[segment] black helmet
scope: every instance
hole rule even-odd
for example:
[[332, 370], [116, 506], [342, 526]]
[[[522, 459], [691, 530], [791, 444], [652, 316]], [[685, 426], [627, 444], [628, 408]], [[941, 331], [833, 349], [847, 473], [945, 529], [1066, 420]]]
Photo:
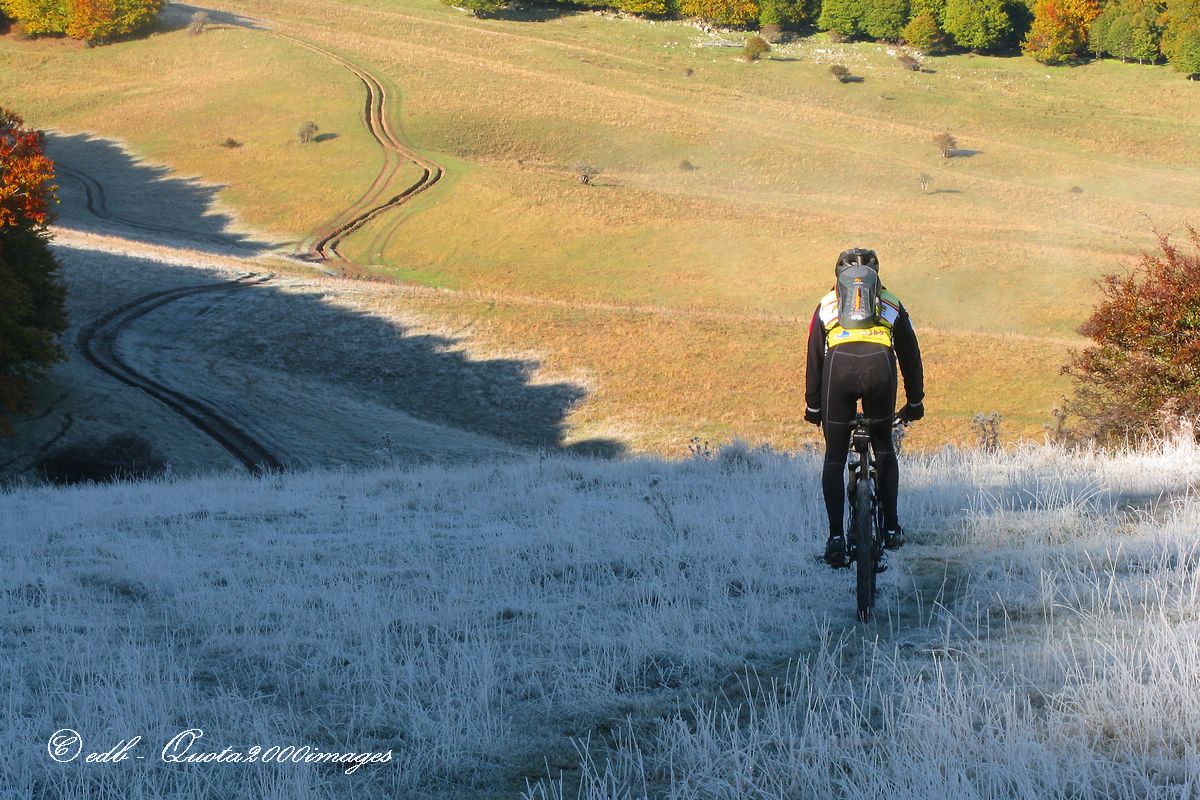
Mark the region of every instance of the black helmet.
[[855, 248], [843, 252], [839, 255], [835, 268], [835, 273], [840, 273], [843, 268], [850, 266], [865, 266], [879, 272], [879, 265], [877, 255], [873, 250], [860, 248]]

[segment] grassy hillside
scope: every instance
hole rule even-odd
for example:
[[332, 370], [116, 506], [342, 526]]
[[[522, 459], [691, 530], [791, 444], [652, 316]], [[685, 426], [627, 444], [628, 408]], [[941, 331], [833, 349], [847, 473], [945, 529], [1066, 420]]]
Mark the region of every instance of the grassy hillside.
[[[383, 217], [346, 242], [344, 252], [397, 278], [460, 291], [428, 305], [467, 322], [488, 346], [541, 352], [554, 370], [585, 376], [595, 392], [571, 419], [581, 436], [622, 429], [634, 446], [675, 453], [692, 434], [726, 438], [738, 432], [781, 445], [794, 445], [804, 329], [839, 249], [861, 243], [880, 250], [888, 284], [910, 305], [931, 358], [930, 419], [916, 440], [928, 445], [962, 438], [974, 411], [1001, 411], [1011, 433], [1037, 434], [1064, 385], [1057, 371], [1094, 296], [1093, 280], [1105, 271], [1125, 269], [1157, 225], [1168, 232], [1195, 218], [1200, 156], [1188, 143], [1200, 117], [1195, 87], [1167, 70], [1105, 61], [1073, 69], [1048, 69], [1028, 59], [957, 56], [930, 60], [920, 74], [900, 70], [883, 45], [831, 45], [818, 36], [777, 48], [773, 60], [747, 65], [684, 22], [650, 24], [585, 13], [531, 12], [524, 17], [477, 20], [431, 0], [336, 2], [301, 0], [226, 5], [345, 54], [379, 73], [403, 108], [403, 134], [449, 168], [449, 179], [401, 214]], [[0, 41], [0, 92], [39, 125], [91, 130], [129, 140], [143, 154], [228, 186], [223, 196], [251, 224], [299, 239], [359, 196], [378, 170], [378, 155], [356, 121], [362, 91], [348, 72], [253, 25], [226, 25], [194, 38], [179, 30], [96, 51]], [[339, 137], [310, 148], [290, 144], [294, 127], [309, 117]], [[940, 159], [930, 139], [945, 130], [959, 137], [960, 156]], [[592, 187], [579, 185], [571, 167], [581, 161], [604, 168]], [[864, 81], [843, 85], [827, 76], [830, 63], [845, 63]], [[84, 74], [121, 88], [107, 101], [98, 100]], [[226, 134], [248, 141], [241, 151], [216, 147]], [[917, 185], [921, 172], [934, 177], [929, 195]]]
[[[818, 455], [784, 457], [730, 448], [711, 460], [602, 462], [575, 458], [530, 458], [470, 466], [210, 478], [65, 490], [30, 488], [0, 491], [0, 604], [9, 724], [0, 753], [0, 779], [15, 795], [108, 798], [172, 795], [191, 798], [483, 797], [545, 796], [584, 778], [583, 797], [670, 797], [835, 795], [920, 797], [946, 787], [984, 798], [1035, 796], [1166, 797], [1197, 777], [1192, 747], [1197, 706], [1196, 614], [1195, 501], [1155, 502], [1195, 481], [1200, 460], [1194, 444], [1166, 445], [1146, 452], [1103, 456], [1030, 448], [996, 457], [951, 453], [905, 460], [901, 512], [913, 539], [883, 577], [880, 622], [865, 629], [854, 622], [851, 576], [816, 563], [821, 535]], [[303, 764], [163, 764], [158, 755], [167, 739], [188, 727], [204, 730], [196, 750], [306, 745], [321, 751], [392, 752], [392, 762], [355, 771]], [[82, 734], [85, 752], [105, 750], [138, 733], [144, 762], [58, 765], [28, 749], [64, 726]]]

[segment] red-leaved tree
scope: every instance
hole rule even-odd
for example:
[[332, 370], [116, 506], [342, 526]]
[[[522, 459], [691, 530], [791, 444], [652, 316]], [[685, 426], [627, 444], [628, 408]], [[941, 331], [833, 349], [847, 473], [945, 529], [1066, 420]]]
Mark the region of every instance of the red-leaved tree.
[[1160, 424], [1165, 412], [1193, 419], [1200, 417], [1200, 233], [1189, 227], [1187, 247], [1176, 246], [1164, 235], [1159, 237], [1158, 251], [1144, 254], [1137, 268], [1126, 276], [1108, 275], [1100, 282], [1101, 300], [1079, 332], [1093, 340], [1093, 344], [1074, 355], [1063, 371], [1074, 379], [1074, 395], [1064, 409], [1078, 421], [1078, 435], [1107, 444], [1142, 437]]
[[43, 375], [50, 365], [64, 357], [58, 338], [66, 328], [64, 293], [46, 229], [55, 193], [53, 164], [45, 154], [43, 134], [26, 129], [21, 117], [0, 107], [0, 432], [10, 432], [8, 413], [28, 407], [30, 383]]

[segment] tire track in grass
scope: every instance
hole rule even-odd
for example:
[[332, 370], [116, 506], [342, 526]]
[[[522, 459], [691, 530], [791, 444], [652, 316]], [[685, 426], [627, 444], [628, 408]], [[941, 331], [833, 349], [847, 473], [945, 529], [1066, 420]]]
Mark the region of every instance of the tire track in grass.
[[84, 171], [72, 166], [68, 166], [61, 161], [55, 161], [55, 170], [58, 175], [70, 179], [82, 188], [85, 198], [85, 206], [88, 212], [99, 219], [121, 226], [151, 233], [166, 234], [248, 251], [253, 248], [233, 238], [199, 231], [153, 224], [121, 216], [108, 209], [106, 192], [103, 184], [98, 180]]
[[[360, 81], [366, 92], [362, 118], [367, 131], [384, 153], [384, 164], [375, 180], [359, 200], [326, 228], [318, 232], [308, 251], [309, 258], [325, 260], [337, 259], [353, 267], [355, 263], [341, 252], [340, 246], [345, 239], [376, 218], [400, 206], [434, 186], [445, 175], [445, 169], [439, 164], [418, 154], [405, 143], [388, 119], [390, 97], [378, 77], [354, 61], [306, 40], [276, 32], [273, 35], [307, 49], [333, 61], [349, 71]], [[415, 164], [421, 171], [420, 178], [391, 197], [386, 196], [387, 187], [405, 162]]]
[[225, 449], [249, 471], [255, 474], [283, 469], [284, 464], [267, 446], [221, 411], [207, 402], [166, 385], [137, 370], [117, 352], [116, 343], [122, 332], [133, 322], [151, 312], [182, 298], [204, 293], [232, 292], [263, 285], [275, 276], [247, 274], [233, 280], [202, 284], [154, 292], [135, 299], [116, 308], [85, 327], [77, 337], [77, 346], [91, 364], [123, 383], [146, 393], [179, 414]]

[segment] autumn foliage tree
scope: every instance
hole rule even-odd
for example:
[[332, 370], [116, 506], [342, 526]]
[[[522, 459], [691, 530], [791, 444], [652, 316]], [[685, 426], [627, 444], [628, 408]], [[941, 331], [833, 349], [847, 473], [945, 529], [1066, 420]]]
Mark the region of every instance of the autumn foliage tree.
[[1078, 433], [1097, 442], [1117, 442], [1148, 433], [1167, 411], [1195, 420], [1200, 414], [1200, 233], [1189, 228], [1188, 245], [1181, 248], [1160, 235], [1157, 252], [1147, 253], [1133, 272], [1125, 276], [1109, 275], [1100, 283], [1101, 300], [1080, 331], [1094, 343], [1075, 355], [1063, 371], [1074, 379], [1075, 393], [1064, 409], [1081, 423]]
[[30, 383], [63, 355], [58, 339], [66, 327], [64, 308], [64, 291], [57, 274], [57, 264], [49, 248], [46, 227], [54, 198], [53, 165], [44, 153], [44, 138], [41, 133], [25, 129], [22, 118], [0, 107], [0, 431], [9, 431], [8, 413], [28, 407]]
[[716, 24], [738, 27], [749, 25], [757, 20], [760, 10], [756, 0], [679, 0], [679, 13], [684, 16], [703, 19]]
[[20, 23], [28, 35], [63, 34], [91, 42], [107, 41], [139, 30], [154, 20], [164, 4], [164, 0], [0, 0], [0, 11]]
[[1046, 64], [1060, 64], [1077, 59], [1085, 54], [1088, 41], [1088, 26], [1102, 13], [1098, 0], [1038, 0], [1035, 6], [1033, 23], [1024, 40], [1022, 47], [1025, 53]]

